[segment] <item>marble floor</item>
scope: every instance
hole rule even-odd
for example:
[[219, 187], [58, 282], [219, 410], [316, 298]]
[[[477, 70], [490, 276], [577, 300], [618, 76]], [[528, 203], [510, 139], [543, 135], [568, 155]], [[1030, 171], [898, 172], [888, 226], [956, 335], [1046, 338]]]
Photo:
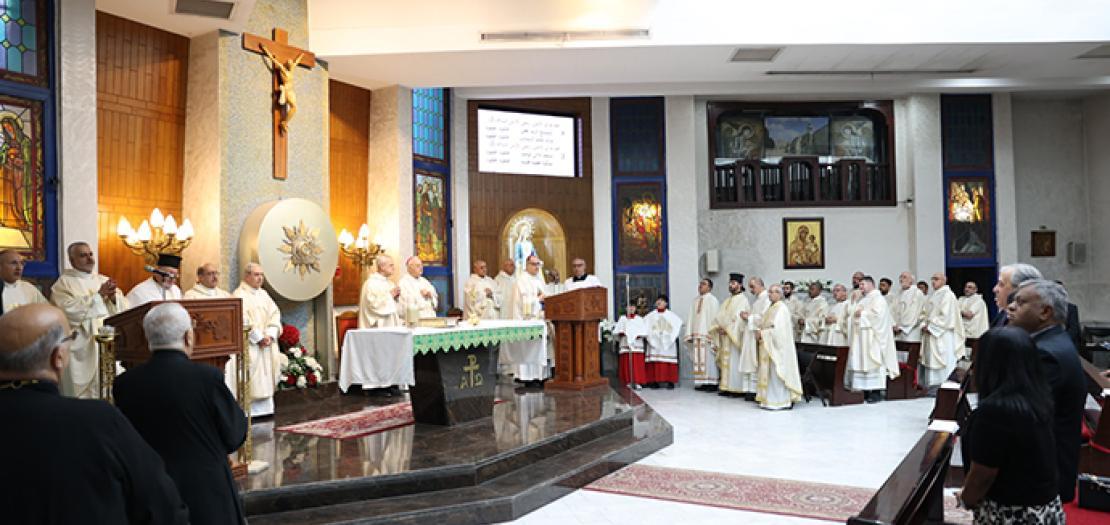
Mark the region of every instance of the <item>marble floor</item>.
[[[690, 387], [673, 390], [642, 390], [641, 397], [674, 427], [674, 444], [643, 459], [640, 464], [855, 486], [878, 489], [925, 430], [934, 399], [928, 398], [839, 407], [822, 407], [817, 399], [784, 412], [763, 411], [753, 403], [696, 391]], [[676, 523], [707, 521], [753, 524], [795, 524], [828, 522], [579, 490], [513, 522], [527, 525], [560, 524]]]

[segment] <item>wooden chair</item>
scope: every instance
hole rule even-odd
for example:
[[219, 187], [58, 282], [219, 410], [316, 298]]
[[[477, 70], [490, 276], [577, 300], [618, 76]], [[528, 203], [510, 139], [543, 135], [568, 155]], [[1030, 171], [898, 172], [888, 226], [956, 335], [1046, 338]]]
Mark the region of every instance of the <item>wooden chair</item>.
[[348, 330], [357, 329], [359, 313], [358, 311], [347, 311], [336, 316], [336, 323], [337, 345], [338, 343], [336, 365], [338, 370], [341, 363], [342, 353], [342, 347], [345, 335]]

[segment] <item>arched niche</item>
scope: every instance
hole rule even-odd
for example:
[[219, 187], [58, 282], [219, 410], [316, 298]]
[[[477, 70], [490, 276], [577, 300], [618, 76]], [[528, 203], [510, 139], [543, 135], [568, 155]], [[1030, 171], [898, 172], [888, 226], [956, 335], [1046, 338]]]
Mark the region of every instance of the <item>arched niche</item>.
[[565, 280], [567, 276], [567, 255], [565, 230], [553, 214], [538, 208], [526, 208], [515, 213], [502, 225], [499, 246], [500, 261], [512, 257], [517, 263], [517, 272], [525, 272], [524, 260], [530, 247], [543, 262], [545, 268], [555, 268], [559, 273], [560, 279]]

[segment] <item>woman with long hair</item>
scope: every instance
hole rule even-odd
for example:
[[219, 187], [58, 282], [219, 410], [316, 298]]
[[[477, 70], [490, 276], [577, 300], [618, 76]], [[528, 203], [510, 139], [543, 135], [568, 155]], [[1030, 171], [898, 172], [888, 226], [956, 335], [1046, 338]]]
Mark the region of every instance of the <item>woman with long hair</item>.
[[979, 398], [978, 405], [968, 418], [962, 437], [963, 462], [969, 469], [962, 490], [956, 496], [962, 504], [973, 511], [976, 525], [1014, 524], [1045, 525], [1065, 524], [1065, 518], [1056, 487], [1057, 474], [1054, 437], [1052, 432], [1053, 408], [1050, 392], [1034, 342], [1026, 331], [1013, 327], [1003, 327], [988, 331], [980, 340], [974, 371]]

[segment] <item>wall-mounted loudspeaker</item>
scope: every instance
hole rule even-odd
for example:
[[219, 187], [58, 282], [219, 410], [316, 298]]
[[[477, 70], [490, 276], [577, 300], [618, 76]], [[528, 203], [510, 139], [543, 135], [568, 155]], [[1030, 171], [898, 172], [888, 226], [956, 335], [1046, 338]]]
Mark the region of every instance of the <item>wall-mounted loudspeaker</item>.
[[1087, 247], [1085, 242], [1067, 242], [1067, 262], [1071, 265], [1078, 265], [1086, 263], [1087, 255]]
[[706, 274], [713, 274], [719, 272], [720, 263], [718, 250], [707, 250], [703, 256], [703, 269]]

